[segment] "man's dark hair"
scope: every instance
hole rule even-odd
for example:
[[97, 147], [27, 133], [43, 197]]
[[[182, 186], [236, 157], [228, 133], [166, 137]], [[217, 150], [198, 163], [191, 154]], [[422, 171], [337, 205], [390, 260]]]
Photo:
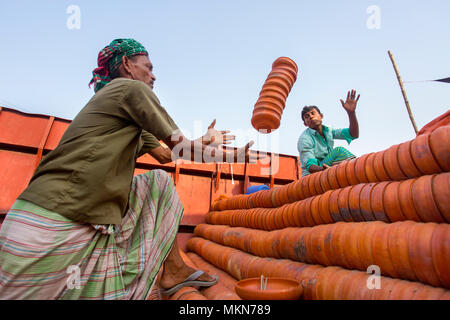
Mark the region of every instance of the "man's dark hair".
[[308, 112], [314, 109], [316, 109], [318, 113], [322, 115], [322, 114], [317, 106], [312, 105], [310, 106], [305, 106], [302, 111], [301, 114], [302, 119], [304, 122], [304, 115]]

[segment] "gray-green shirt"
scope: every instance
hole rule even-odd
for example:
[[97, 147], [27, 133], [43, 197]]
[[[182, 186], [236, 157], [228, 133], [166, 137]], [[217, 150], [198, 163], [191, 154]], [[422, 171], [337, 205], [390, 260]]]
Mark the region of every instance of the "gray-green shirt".
[[56, 148], [44, 157], [35, 172], [27, 188], [18, 198], [29, 201], [76, 221], [97, 224], [120, 224], [126, 209], [137, 157], [141, 154], [159, 145], [158, 140], [164, 140], [173, 134], [178, 128], [149, 86], [140, 81], [122, 78], [116, 78], [96, 93], [70, 124]]

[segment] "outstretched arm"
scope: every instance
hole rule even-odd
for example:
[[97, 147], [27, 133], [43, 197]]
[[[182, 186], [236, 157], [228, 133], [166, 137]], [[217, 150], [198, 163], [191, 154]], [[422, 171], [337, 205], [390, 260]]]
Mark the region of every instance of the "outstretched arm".
[[355, 89], [348, 92], [346, 101], [344, 102], [341, 98], [340, 101], [343, 107], [346, 111], [348, 115], [349, 119], [349, 129], [350, 133], [353, 138], [358, 138], [359, 136], [359, 127], [357, 119], [355, 109], [356, 111], [356, 106], [360, 96], [359, 93], [355, 100], [356, 93]]

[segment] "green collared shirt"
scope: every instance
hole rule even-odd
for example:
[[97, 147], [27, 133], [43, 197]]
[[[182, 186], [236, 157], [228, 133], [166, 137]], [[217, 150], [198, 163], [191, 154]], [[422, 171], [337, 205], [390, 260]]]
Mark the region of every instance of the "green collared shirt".
[[346, 140], [349, 144], [354, 139], [350, 134], [349, 128], [335, 129], [324, 125], [322, 126], [325, 139], [315, 130], [308, 128], [300, 135], [297, 146], [302, 170], [302, 177], [311, 173], [308, 170], [311, 165], [316, 165], [320, 166], [323, 160], [334, 147], [334, 139]]
[[29, 201], [75, 221], [96, 224], [120, 224], [127, 207], [137, 157], [142, 154], [160, 145], [158, 140], [163, 140], [171, 136], [178, 128], [172, 119], [167, 113], [150, 87], [143, 82], [124, 78], [119, 78], [113, 80], [95, 94], [87, 104], [78, 114], [66, 130], [57, 147], [44, 157], [35, 172], [27, 188], [18, 198]]

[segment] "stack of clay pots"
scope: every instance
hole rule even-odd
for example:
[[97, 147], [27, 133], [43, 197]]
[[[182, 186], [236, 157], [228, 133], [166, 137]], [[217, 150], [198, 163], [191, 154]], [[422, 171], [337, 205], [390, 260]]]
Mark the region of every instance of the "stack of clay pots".
[[258, 99], [254, 107], [251, 123], [255, 129], [262, 133], [269, 133], [279, 127], [283, 111], [284, 110], [287, 97], [292, 88], [293, 85], [297, 78], [298, 68], [294, 61], [286, 57], [279, 57], [272, 65], [272, 69], [267, 78], [263, 86]]
[[[300, 280], [304, 288], [304, 299], [450, 299], [450, 125], [440, 127], [429, 134], [420, 135], [410, 141], [342, 163], [324, 171], [307, 176], [285, 186], [248, 195], [242, 195], [217, 201], [206, 217], [206, 224], [197, 225], [193, 238], [188, 241], [188, 249], [237, 279], [262, 276], [288, 277]], [[374, 278], [378, 279], [378, 285], [369, 285]]]

